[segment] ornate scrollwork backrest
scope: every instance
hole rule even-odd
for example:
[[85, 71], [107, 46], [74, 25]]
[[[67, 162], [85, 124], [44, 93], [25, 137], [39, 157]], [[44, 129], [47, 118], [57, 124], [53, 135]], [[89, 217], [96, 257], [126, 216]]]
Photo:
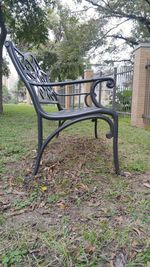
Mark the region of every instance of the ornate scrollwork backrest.
[[[49, 86], [44, 86], [44, 84], [49, 82], [48, 76], [41, 68], [36, 58], [33, 54], [29, 52], [24, 53], [20, 52], [16, 47], [15, 48], [11, 42], [7, 41], [6, 44], [5, 44], [12, 59], [14, 59], [13, 62], [19, 73], [21, 77], [26, 84], [31, 95], [32, 96], [31, 90], [29, 88], [30, 88], [35, 91], [34, 92], [33, 94], [34, 96], [36, 92], [36, 96], [37, 96], [40, 103], [44, 103], [59, 104], [58, 101], [56, 94], [53, 89]], [[34, 83], [43, 83], [43, 85], [37, 86], [31, 84]], [[10, 44], [12, 49], [14, 50], [9, 50], [9, 49]], [[11, 55], [12, 52], [15, 55]], [[30, 85], [28, 88], [28, 84], [30, 84]]]

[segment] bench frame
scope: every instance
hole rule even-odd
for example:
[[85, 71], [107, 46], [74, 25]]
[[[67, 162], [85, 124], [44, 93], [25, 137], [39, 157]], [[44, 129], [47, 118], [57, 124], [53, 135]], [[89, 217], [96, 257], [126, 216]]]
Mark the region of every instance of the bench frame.
[[[118, 157], [118, 116], [117, 112], [111, 109], [106, 108], [99, 104], [96, 98], [96, 93], [95, 91], [96, 87], [99, 83], [106, 82], [107, 88], [113, 88], [115, 84], [114, 83], [114, 79], [110, 77], [100, 77], [92, 79], [85, 79], [72, 81], [58, 82], [49, 82], [48, 76], [41, 68], [35, 57], [29, 52], [25, 53], [20, 52], [13, 44], [11, 41], [6, 41], [5, 44], [9, 55], [20, 77], [26, 86], [28, 90], [30, 95], [37, 114], [38, 134], [38, 145], [37, 156], [35, 164], [33, 171], [33, 175], [36, 175], [39, 169], [41, 158], [45, 149], [47, 145], [54, 137], [58, 137], [59, 133], [68, 127], [78, 122], [86, 120], [92, 120], [94, 123], [94, 128], [95, 138], [98, 138], [97, 127], [97, 121], [98, 119], [106, 121], [108, 123], [110, 130], [106, 135], [107, 138], [113, 138], [113, 154], [115, 174], [120, 174], [119, 162]], [[81, 108], [81, 109], [66, 111], [61, 105], [57, 97], [62, 96], [69, 96], [84, 95], [86, 108]], [[52, 89], [54, 87], [70, 85], [81, 84], [82, 83], [91, 83], [91, 88], [89, 93], [80, 93], [64, 94], [60, 94], [56, 92]], [[43, 119], [49, 120], [58, 121], [58, 127], [43, 141]], [[45, 112], [43, 108], [42, 109], [42, 104], [56, 104], [58, 108], [58, 112], [50, 113]], [[89, 107], [87, 99], [90, 95], [94, 107]], [[38, 94], [41, 96], [39, 100]]]

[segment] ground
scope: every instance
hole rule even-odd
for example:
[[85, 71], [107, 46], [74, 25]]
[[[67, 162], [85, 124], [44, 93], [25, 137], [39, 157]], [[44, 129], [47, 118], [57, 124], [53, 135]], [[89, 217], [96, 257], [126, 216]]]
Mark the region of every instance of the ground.
[[[108, 132], [103, 124], [99, 126], [100, 137], [96, 140], [93, 136], [92, 122], [79, 124], [61, 134], [58, 139], [54, 140], [45, 151], [39, 174], [31, 180], [31, 172], [36, 152], [36, 117], [31, 107], [23, 106], [5, 106], [5, 113], [1, 118], [0, 136], [2, 141], [0, 145], [1, 150], [0, 207], [0, 266], [15, 266], [20, 267], [24, 266], [59, 267], [120, 267], [129, 266], [148, 267], [150, 263], [150, 146], [150, 131], [137, 129], [130, 126], [129, 119], [120, 118], [119, 137], [119, 154], [121, 169], [125, 171], [125, 176], [118, 176], [114, 174], [112, 159], [112, 147], [111, 140], [106, 139], [104, 133]], [[51, 125], [47, 124], [45, 132], [45, 136]]]

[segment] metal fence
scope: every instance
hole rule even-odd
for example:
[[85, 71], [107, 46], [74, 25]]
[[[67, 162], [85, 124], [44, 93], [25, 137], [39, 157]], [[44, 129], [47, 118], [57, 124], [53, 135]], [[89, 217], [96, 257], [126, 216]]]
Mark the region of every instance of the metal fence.
[[117, 69], [116, 67], [114, 70], [114, 76], [116, 83], [116, 85], [114, 89], [113, 98], [113, 108], [118, 111], [118, 112], [127, 114], [131, 114], [131, 108], [132, 96], [133, 78], [133, 67], [131, 66], [124, 66]]
[[146, 123], [149, 124], [150, 122], [150, 61], [148, 61], [146, 67], [145, 65], [146, 71], [146, 81], [145, 96], [144, 111], [143, 117]]
[[123, 67], [115, 68], [114, 67], [113, 71], [105, 75], [104, 73], [103, 76], [109, 76], [114, 78], [115, 82], [115, 87], [111, 90], [105, 87], [102, 87], [101, 90], [100, 95], [101, 93], [101, 101], [102, 105], [104, 103], [105, 106], [112, 107], [112, 108], [120, 113], [126, 114], [130, 115], [131, 113], [132, 92], [133, 78], [133, 67], [131, 66], [121, 66]]
[[[107, 88], [106, 84], [104, 83], [102, 84], [98, 84], [96, 89], [97, 99], [99, 103], [106, 107], [110, 107], [121, 113], [128, 114], [132, 113], [131, 112], [132, 89], [133, 74], [133, 70], [132, 66], [125, 66], [118, 68], [114, 68], [111, 72], [107, 73], [101, 73], [103, 72], [96, 73], [95, 72], [94, 77], [100, 77], [106, 76], [113, 77], [115, 80], [116, 86], [112, 89]], [[70, 101], [71, 105], [71, 107], [75, 108], [76, 107], [83, 107], [84, 103], [84, 97], [82, 96], [72, 96]], [[84, 92], [84, 85], [80, 84], [76, 85], [72, 88], [72, 92], [80, 92], [78, 93]], [[65, 99], [61, 96], [60, 100], [63, 106], [65, 107]], [[65, 88], [60, 88], [61, 92], [65, 92]]]

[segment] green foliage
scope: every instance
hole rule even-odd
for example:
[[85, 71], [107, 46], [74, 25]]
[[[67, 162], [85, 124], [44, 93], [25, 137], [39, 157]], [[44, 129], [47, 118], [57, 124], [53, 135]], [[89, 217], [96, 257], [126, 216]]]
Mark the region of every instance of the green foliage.
[[3, 266], [7, 266], [6, 267], [16, 263], [20, 263], [24, 255], [27, 254], [27, 250], [25, 249], [19, 250], [18, 248], [13, 250], [12, 250], [7, 253], [7, 254], [3, 256], [2, 261]]
[[37, 197], [37, 193], [35, 190], [30, 196], [30, 197], [25, 200], [21, 201], [20, 200], [15, 202], [14, 202], [13, 206], [16, 207], [17, 210], [19, 210], [28, 206], [30, 206]]
[[[131, 110], [132, 93], [132, 90], [130, 89], [123, 89], [123, 91], [119, 91], [117, 88], [116, 98], [115, 105], [115, 107], [117, 111], [121, 111], [130, 112]], [[112, 106], [112, 95], [111, 97], [110, 103]]]
[[[146, 40], [150, 40], [150, 26], [149, 28], [150, 18], [149, 13], [150, 3], [149, 1], [141, 0], [132, 1], [128, 0], [125, 2], [122, 0], [113, 0], [108, 3], [101, 0], [94, 2], [90, 0], [86, 0], [86, 2], [90, 3], [97, 7], [97, 11], [99, 12], [99, 16], [101, 19], [106, 17], [107, 14], [107, 17], [108, 21], [113, 18], [118, 19], [119, 17], [120, 22], [126, 19], [133, 22], [133, 28], [132, 35], [126, 38], [126, 42], [127, 40], [129, 42], [127, 43], [132, 45], [136, 42], [144, 41], [146, 37]], [[120, 31], [120, 36], [117, 38], [121, 38], [122, 35]], [[110, 33], [109, 31], [109, 35], [111, 35]]]
[[129, 111], [130, 113], [131, 109], [132, 94], [132, 90], [128, 89], [125, 90], [116, 92], [116, 100], [117, 98], [116, 104], [118, 109], [116, 110], [123, 111]]
[[48, 26], [50, 30], [51, 39], [45, 45], [41, 45], [38, 51], [38, 57], [42, 64], [42, 66], [50, 75], [51, 80], [57, 80], [61, 81], [65, 79], [74, 79], [82, 75], [84, 70], [85, 66], [88, 62], [86, 58], [87, 53], [91, 48], [93, 44], [93, 41], [96, 36], [98, 31], [98, 27], [97, 20], [91, 19], [86, 22], [81, 22], [78, 17], [72, 14], [68, 8], [63, 7], [59, 4], [56, 12], [49, 9], [48, 20]]
[[9, 77], [10, 71], [8, 65], [9, 64], [7, 60], [5, 59], [3, 59], [2, 71], [4, 76]]
[[[99, 47], [99, 51], [100, 59], [106, 61], [103, 59], [103, 55], [107, 56], [107, 63], [108, 60], [112, 63], [116, 61], [119, 62], [125, 60], [130, 60], [130, 52], [137, 45], [142, 42], [150, 42], [150, 17], [149, 13], [150, 7], [150, 1], [146, 0], [138, 0], [134, 1], [128, 0], [127, 1], [121, 0], [116, 0], [106, 1], [100, 0], [94, 1], [90, 0], [86, 0], [87, 4], [87, 7], [93, 7], [98, 16], [101, 27], [99, 29], [99, 38], [95, 40], [95, 48]], [[124, 52], [130, 45], [130, 50], [128, 48], [128, 57]], [[123, 30], [126, 28], [132, 29], [128, 33]]]
[[1, 226], [6, 222], [6, 218], [4, 214], [0, 212], [0, 226]]
[[[36, 45], [37, 47], [41, 43], [45, 43], [48, 38], [47, 18], [47, 14], [46, 10], [45, 5], [51, 4], [51, 0], [43, 0], [42, 3], [38, 0], [34, 0], [30, 1], [26, 0], [22, 1], [23, 0], [13, 0], [15, 1], [7, 0], [2, 0], [0, 3], [0, 114], [3, 110], [2, 103], [2, 56], [3, 46], [8, 32], [11, 39], [15, 40], [15, 43], [18, 43], [23, 46], [28, 46], [32, 47]], [[6, 75], [7, 65], [3, 65], [3, 69]]]
[[6, 0], [1, 2], [4, 7], [4, 12], [5, 20], [8, 31], [11, 36], [16, 42], [25, 44], [36, 45], [42, 42], [44, 43], [48, 36], [48, 34], [46, 13], [44, 9], [38, 0], [26, 1], [16, 0], [14, 1]]
[[19, 78], [17, 85], [17, 91], [16, 92], [21, 101], [23, 101], [25, 99], [26, 95], [26, 88], [22, 80], [20, 79]]
[[11, 99], [11, 94], [9, 92], [7, 87], [5, 86], [3, 86], [3, 102], [6, 103], [10, 103]]

